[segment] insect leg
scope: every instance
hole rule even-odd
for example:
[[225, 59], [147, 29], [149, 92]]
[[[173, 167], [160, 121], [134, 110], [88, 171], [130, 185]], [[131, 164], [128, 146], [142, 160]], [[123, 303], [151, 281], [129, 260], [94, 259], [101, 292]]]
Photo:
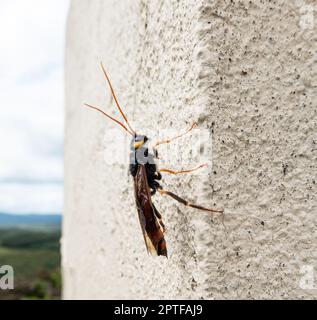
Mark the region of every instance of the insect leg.
[[156, 147], [162, 144], [167, 144], [176, 139], [181, 137], [185, 135], [191, 131], [196, 127], [197, 127], [197, 123], [195, 121], [190, 128], [185, 132], [179, 135], [172, 138], [156, 142], [154, 145], [154, 147]]
[[182, 170], [175, 170], [167, 169], [163, 168], [165, 169], [160, 169], [160, 173], [161, 172], [172, 174], [177, 174], [190, 173], [195, 171], [201, 168], [209, 166], [206, 164], [202, 164], [197, 167], [192, 169]]
[[221, 215], [225, 212], [224, 211], [223, 209], [214, 209], [208, 208], [198, 205], [191, 203], [175, 194], [169, 191], [159, 188], [158, 187], [158, 192], [163, 195], [167, 195], [171, 197], [175, 200], [181, 203], [186, 206], [187, 206], [201, 210], [210, 212], [216, 215]]

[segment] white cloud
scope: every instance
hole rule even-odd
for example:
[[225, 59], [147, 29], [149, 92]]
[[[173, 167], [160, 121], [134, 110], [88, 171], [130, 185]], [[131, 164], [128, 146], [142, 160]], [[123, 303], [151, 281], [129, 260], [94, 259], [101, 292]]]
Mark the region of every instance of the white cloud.
[[[0, 210], [21, 211], [24, 207], [26, 212], [42, 212], [44, 208], [50, 212], [61, 210], [62, 198], [62, 181], [63, 177], [62, 162], [63, 118], [63, 70], [64, 42], [66, 18], [69, 0], [1, 0], [0, 5], [0, 37], [1, 41], [0, 60], [0, 99], [1, 103], [0, 116], [0, 187], [1, 193]], [[39, 192], [42, 194], [41, 201], [37, 199]], [[32, 197], [34, 189], [38, 192]], [[15, 181], [14, 188], [11, 181]]]
[[30, 0], [26, 1], [16, 0], [2, 0], [0, 4], [0, 37], [2, 44], [1, 51], [0, 70], [11, 79], [20, 78], [24, 76], [32, 76], [47, 66], [61, 65], [63, 60], [63, 53], [65, 21], [68, 4], [68, 0]]
[[43, 213], [48, 214], [61, 212], [62, 208], [62, 195], [60, 185], [56, 184], [32, 184], [28, 185], [10, 183], [8, 184], [0, 184], [0, 194], [1, 212], [12, 213]]

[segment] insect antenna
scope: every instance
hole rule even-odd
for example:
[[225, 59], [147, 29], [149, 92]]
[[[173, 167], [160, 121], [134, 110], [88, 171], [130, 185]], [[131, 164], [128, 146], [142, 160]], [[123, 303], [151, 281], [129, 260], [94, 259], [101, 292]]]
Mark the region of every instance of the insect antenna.
[[109, 78], [103, 65], [101, 61], [100, 63], [101, 67], [103, 72], [105, 76], [111, 91], [112, 95], [119, 110], [127, 125], [132, 133], [135, 134], [135, 130], [131, 127], [128, 120], [120, 106], [113, 88]]
[[122, 127], [130, 134], [133, 136], [134, 136], [134, 133], [133, 133], [122, 123], [116, 119], [109, 115], [99, 108], [89, 104], [85, 103], [84, 105], [88, 107], [96, 110], [100, 112], [104, 115], [112, 120], [118, 124]]

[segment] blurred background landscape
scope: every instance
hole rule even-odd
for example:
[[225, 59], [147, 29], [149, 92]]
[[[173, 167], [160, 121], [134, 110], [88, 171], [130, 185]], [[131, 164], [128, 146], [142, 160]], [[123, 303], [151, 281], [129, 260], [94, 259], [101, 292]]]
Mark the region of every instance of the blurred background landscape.
[[0, 62], [0, 98], [1, 102], [0, 117], [0, 266], [9, 265], [14, 268], [14, 290], [0, 290], [0, 299], [59, 299], [61, 295], [60, 256], [60, 245], [63, 197], [63, 144], [64, 110], [64, 47], [66, 23], [69, 0], [0, 0], [0, 35], [1, 39]]
[[0, 265], [11, 265], [14, 269], [14, 290], [0, 290], [0, 299], [59, 299], [61, 295], [60, 251], [61, 221], [61, 215], [57, 214], [44, 215], [17, 215], [0, 213]]

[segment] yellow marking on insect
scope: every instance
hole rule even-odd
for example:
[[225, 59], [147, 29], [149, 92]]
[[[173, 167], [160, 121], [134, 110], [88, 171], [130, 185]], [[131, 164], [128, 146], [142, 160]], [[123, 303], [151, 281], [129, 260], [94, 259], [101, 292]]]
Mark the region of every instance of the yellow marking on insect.
[[143, 145], [144, 143], [144, 141], [137, 141], [139, 142], [134, 142], [133, 146], [136, 150], [137, 149]]

